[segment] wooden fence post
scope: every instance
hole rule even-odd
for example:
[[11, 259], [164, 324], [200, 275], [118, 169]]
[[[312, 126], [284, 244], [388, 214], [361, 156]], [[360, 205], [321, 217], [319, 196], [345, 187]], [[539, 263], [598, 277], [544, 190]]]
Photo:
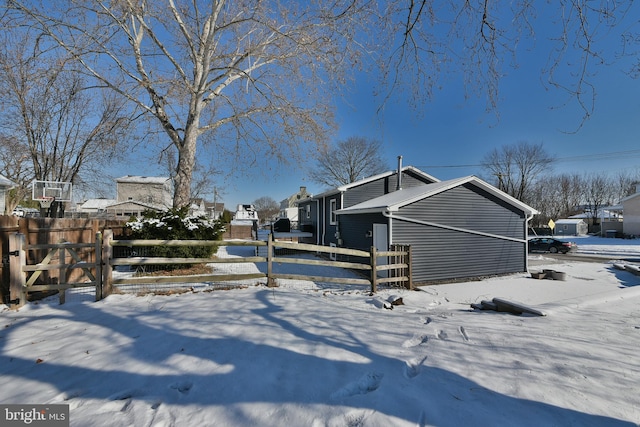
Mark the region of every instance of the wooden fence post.
[[102, 245], [102, 258], [100, 262], [102, 263], [102, 285], [101, 298], [105, 298], [112, 293], [112, 269], [111, 260], [113, 257], [113, 249], [110, 243], [113, 239], [113, 231], [110, 229], [105, 229]]
[[377, 292], [377, 252], [375, 246], [372, 246], [371, 249], [370, 259], [371, 269], [371, 290], [372, 294]]
[[[62, 247], [59, 251], [59, 261], [61, 266], [59, 269], [58, 285], [60, 286], [67, 283], [68, 271], [66, 267], [65, 268], [66, 262], [66, 249]], [[59, 304], [61, 305], [65, 303], [66, 297], [66, 289], [62, 288], [58, 288], [59, 296]], [[57, 243], [64, 243], [64, 239], [60, 239]]]
[[412, 278], [412, 246], [407, 244], [406, 248], [407, 252], [406, 258], [407, 256], [406, 262], [407, 266], [408, 287], [409, 291], [414, 289]]
[[22, 270], [26, 263], [26, 254], [24, 250], [25, 240], [25, 235], [21, 233], [14, 233], [9, 236], [10, 276], [10, 308], [16, 310], [26, 304], [26, 273]]
[[275, 279], [272, 275], [273, 255], [274, 251], [273, 240], [273, 236], [271, 232], [268, 236], [267, 247], [267, 287], [278, 287]]
[[103, 280], [102, 273], [102, 244], [103, 246], [102, 237], [102, 233], [98, 231], [95, 234], [95, 248], [94, 261], [96, 266], [95, 279], [96, 283], [95, 287], [96, 301], [102, 300], [102, 284]]

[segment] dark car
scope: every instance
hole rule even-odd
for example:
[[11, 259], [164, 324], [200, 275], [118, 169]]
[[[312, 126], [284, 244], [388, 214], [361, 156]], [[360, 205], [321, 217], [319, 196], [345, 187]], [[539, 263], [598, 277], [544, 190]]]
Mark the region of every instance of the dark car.
[[528, 240], [528, 252], [542, 252], [561, 253], [565, 254], [577, 248], [576, 243], [564, 241], [552, 238], [533, 238]]

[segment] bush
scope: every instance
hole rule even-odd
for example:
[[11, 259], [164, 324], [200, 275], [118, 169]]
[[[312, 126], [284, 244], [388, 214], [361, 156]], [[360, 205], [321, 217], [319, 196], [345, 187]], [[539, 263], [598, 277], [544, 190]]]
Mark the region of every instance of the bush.
[[[188, 207], [178, 209], [170, 209], [166, 211], [160, 212], [150, 210], [143, 212], [143, 217], [130, 220], [125, 225], [131, 230], [130, 239], [163, 240], [219, 240], [224, 230], [224, 226], [220, 221], [212, 220], [202, 216], [188, 216]], [[193, 258], [208, 258], [217, 252], [217, 245], [209, 246], [173, 247], [164, 245], [139, 248], [141, 252], [152, 257]], [[167, 266], [167, 270], [187, 266], [183, 264]]]

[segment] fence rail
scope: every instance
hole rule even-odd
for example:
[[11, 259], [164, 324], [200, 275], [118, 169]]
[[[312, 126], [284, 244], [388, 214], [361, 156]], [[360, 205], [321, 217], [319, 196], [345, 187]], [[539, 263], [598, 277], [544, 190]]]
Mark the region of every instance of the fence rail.
[[[368, 251], [271, 240], [228, 241], [178, 240], [114, 240], [112, 230], [105, 230], [104, 235], [96, 232], [95, 243], [67, 243], [26, 245], [24, 235], [16, 233], [10, 238], [10, 303], [13, 309], [25, 304], [28, 292], [58, 290], [63, 304], [65, 291], [70, 288], [96, 287], [96, 301], [113, 292], [113, 286], [152, 284], [212, 282], [222, 282], [266, 278], [268, 286], [277, 286], [276, 279], [305, 280], [370, 286], [372, 292], [376, 292], [379, 284], [399, 284], [409, 289], [413, 288], [411, 277], [411, 247], [396, 245], [388, 251], [377, 251], [374, 246]], [[267, 246], [267, 255], [233, 258], [213, 258], [145, 257], [133, 256], [125, 258], [115, 258], [112, 250], [117, 247], [144, 247], [162, 246], [181, 247], [206, 246]], [[183, 275], [172, 276], [112, 277], [116, 266], [130, 266], [233, 263], [263, 263], [267, 263], [267, 272], [249, 273]], [[350, 278], [312, 275], [275, 273], [273, 263], [335, 267], [363, 271], [364, 278]], [[335, 255], [341, 255], [363, 259], [362, 262], [281, 257], [276, 256], [275, 248], [294, 249], [299, 251]], [[26, 251], [47, 252], [41, 262], [27, 265]], [[57, 283], [36, 283], [49, 271], [58, 271]], [[68, 281], [69, 271], [81, 269], [83, 281]], [[78, 252], [83, 249], [92, 253], [84, 260]]]

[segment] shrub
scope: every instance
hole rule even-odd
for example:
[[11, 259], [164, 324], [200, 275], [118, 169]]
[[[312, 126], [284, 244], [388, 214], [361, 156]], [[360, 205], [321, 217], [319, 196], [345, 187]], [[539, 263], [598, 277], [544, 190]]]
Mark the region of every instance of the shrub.
[[[167, 240], [219, 240], [224, 230], [224, 226], [220, 221], [212, 220], [202, 216], [189, 216], [187, 207], [177, 209], [173, 208], [166, 211], [160, 212], [150, 210], [143, 212], [143, 217], [130, 220], [125, 225], [131, 230], [130, 239]], [[203, 246], [177, 247], [164, 245], [140, 248], [140, 252], [152, 257], [203, 258], [208, 258], [217, 252], [217, 245], [211, 246]], [[173, 269], [186, 266], [187, 265], [167, 265], [166, 269]]]

